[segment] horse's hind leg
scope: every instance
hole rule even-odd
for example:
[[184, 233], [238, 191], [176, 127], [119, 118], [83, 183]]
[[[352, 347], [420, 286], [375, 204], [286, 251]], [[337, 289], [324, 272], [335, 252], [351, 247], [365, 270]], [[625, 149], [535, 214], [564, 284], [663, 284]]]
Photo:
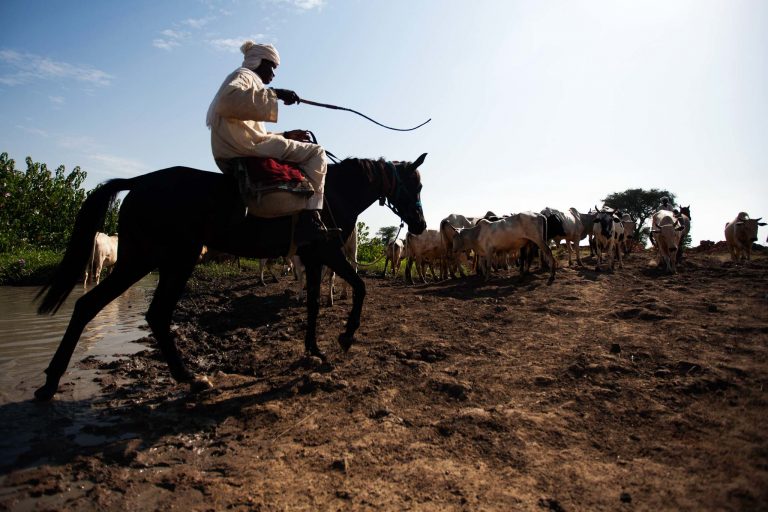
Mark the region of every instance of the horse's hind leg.
[[77, 300], [69, 323], [61, 342], [46, 371], [46, 384], [35, 391], [36, 400], [46, 401], [51, 399], [57, 391], [59, 382], [67, 367], [79, 339], [86, 325], [108, 304], [120, 295], [149, 271], [143, 267], [124, 265], [117, 263], [114, 271], [101, 283]]
[[196, 258], [187, 258], [187, 262], [175, 262], [162, 264], [159, 269], [159, 282], [149, 309], [146, 314], [146, 318], [161, 351], [169, 367], [172, 377], [179, 382], [193, 382], [195, 378], [182, 361], [171, 333], [170, 326], [173, 311], [195, 266], [197, 252], [193, 253]]
[[302, 258], [305, 271], [307, 287], [306, 291], [307, 311], [307, 327], [305, 335], [305, 350], [307, 354], [317, 356], [324, 360], [326, 356], [322, 353], [317, 345], [317, 319], [319, 312], [319, 301], [322, 277], [322, 265], [314, 256], [310, 259]]

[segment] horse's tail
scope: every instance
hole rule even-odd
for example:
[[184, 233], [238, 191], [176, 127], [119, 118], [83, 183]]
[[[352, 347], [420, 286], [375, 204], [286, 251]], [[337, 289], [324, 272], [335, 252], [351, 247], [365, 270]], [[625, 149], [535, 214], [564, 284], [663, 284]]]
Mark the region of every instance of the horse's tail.
[[94, 241], [97, 231], [103, 227], [107, 211], [115, 196], [121, 191], [130, 189], [132, 179], [113, 179], [93, 191], [84, 202], [76, 218], [74, 228], [65, 255], [48, 283], [44, 285], [35, 297], [36, 301], [43, 297], [38, 307], [38, 314], [55, 313], [66, 299], [83, 273], [92, 255]]

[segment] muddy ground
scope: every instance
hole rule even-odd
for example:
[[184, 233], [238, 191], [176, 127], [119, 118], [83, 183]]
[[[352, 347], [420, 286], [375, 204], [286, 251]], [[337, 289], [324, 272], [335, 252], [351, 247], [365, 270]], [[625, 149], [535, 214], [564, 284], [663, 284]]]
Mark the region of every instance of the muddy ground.
[[560, 270], [550, 286], [544, 272], [521, 278], [515, 272], [495, 275], [487, 284], [475, 278], [411, 286], [373, 276], [365, 277], [368, 292], [358, 344], [345, 356], [335, 342], [351, 302], [348, 298], [320, 311], [320, 345], [329, 355], [330, 365], [303, 358], [303, 309], [286, 289], [295, 285], [287, 278], [261, 289], [254, 274], [230, 280], [193, 283], [175, 316], [180, 346], [193, 367], [212, 376], [216, 389], [194, 397], [171, 381], [154, 348], [119, 362], [88, 360], [78, 364], [94, 370], [79, 379], [96, 379], [103, 391], [96, 397], [77, 398], [78, 383], [65, 376], [61, 393], [51, 404], [15, 403], [0, 405], [3, 439], [25, 439], [5, 448], [0, 473], [0, 509], [113, 510], [543, 510], [767, 510], [768, 504], [768, 261], [763, 254], [747, 265], [732, 265], [722, 251], [691, 254], [676, 276], [649, 266], [649, 254], [633, 254], [616, 273], [595, 272], [593, 266]]

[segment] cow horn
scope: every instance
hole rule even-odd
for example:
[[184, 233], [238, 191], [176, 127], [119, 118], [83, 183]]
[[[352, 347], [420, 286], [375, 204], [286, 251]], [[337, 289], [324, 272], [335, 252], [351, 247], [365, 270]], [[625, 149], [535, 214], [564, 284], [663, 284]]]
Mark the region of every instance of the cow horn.
[[754, 220], [759, 221], [763, 218], [761, 217]]

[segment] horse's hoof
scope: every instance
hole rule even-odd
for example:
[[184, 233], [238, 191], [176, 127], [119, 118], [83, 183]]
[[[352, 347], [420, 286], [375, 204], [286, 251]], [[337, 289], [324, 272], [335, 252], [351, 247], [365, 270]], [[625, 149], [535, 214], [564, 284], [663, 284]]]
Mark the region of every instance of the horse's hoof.
[[310, 364], [316, 362], [316, 359], [319, 359], [321, 363], [327, 363], [328, 360], [326, 355], [318, 349], [313, 350], [307, 350], [304, 355], [306, 360]]
[[348, 335], [343, 333], [338, 336], [338, 342], [343, 352], [348, 352], [354, 342], [354, 335]]
[[39, 388], [34, 392], [34, 396], [37, 401], [49, 401], [53, 398], [57, 391], [58, 387], [58, 383], [50, 383], [46, 382], [46, 384]]
[[206, 375], [201, 377], [195, 377], [190, 383], [190, 392], [194, 394], [209, 390], [213, 388], [213, 384], [210, 379]]
[[315, 353], [306, 352], [303, 357], [300, 361], [300, 365], [305, 368], [310, 369], [316, 368], [327, 362], [324, 354], [320, 353], [319, 354]]

